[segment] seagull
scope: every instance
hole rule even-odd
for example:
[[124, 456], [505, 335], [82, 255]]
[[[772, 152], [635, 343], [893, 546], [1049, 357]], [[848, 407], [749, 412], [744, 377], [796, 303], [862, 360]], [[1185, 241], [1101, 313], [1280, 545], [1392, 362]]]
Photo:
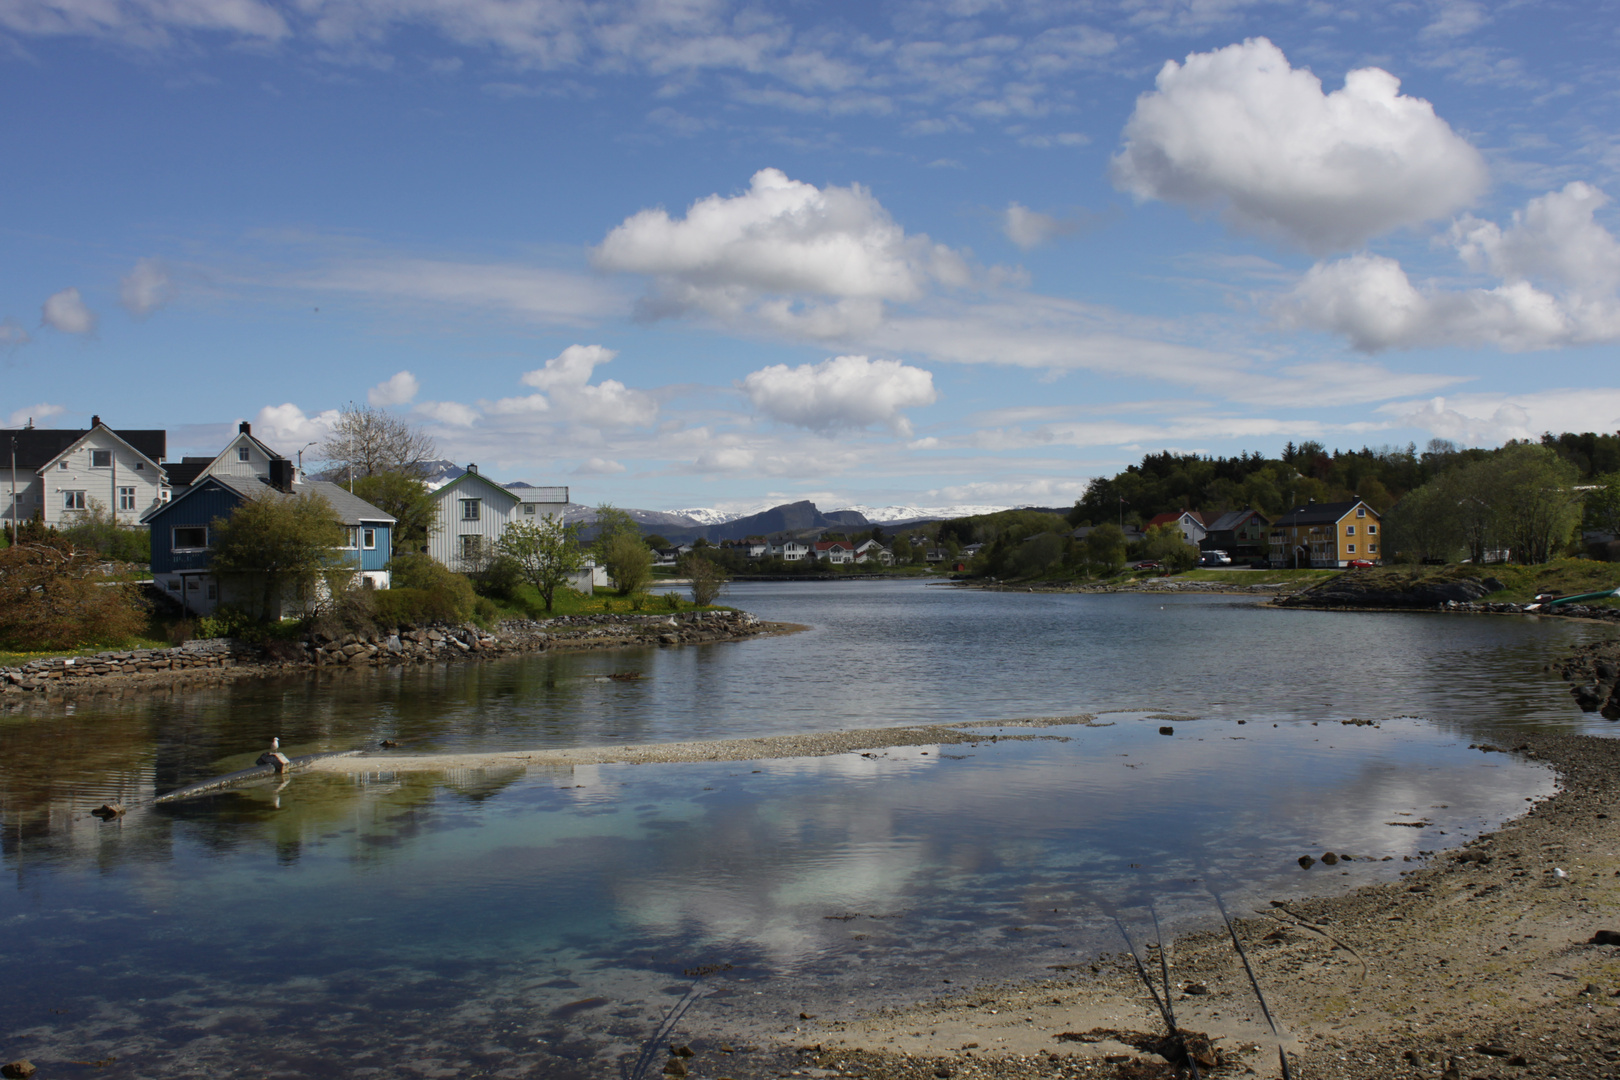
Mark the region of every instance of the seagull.
[[279, 737], [273, 737], [271, 741], [271, 750], [274, 751], [279, 749]]

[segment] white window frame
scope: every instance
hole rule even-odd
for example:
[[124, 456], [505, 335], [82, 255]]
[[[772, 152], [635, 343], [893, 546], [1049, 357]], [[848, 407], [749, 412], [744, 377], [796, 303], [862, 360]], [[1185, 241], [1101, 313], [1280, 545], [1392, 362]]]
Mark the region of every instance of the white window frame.
[[245, 445], [237, 447], [237, 461], [241, 463], [246, 463], [250, 461], [250, 448]]
[[[171, 550], [177, 552], [207, 550], [208, 528], [204, 525], [177, 525], [171, 527]], [[183, 530], [188, 531], [197, 530], [202, 533], [203, 544], [201, 546], [183, 545], [180, 541], [178, 533]]]
[[374, 550], [376, 546], [376, 529], [371, 527], [362, 528], [362, 545], [365, 550]]
[[1377, 525], [1369, 523], [1366, 530], [1369, 535], [1377, 534]]
[[117, 488], [118, 506], [119, 511], [132, 511], [136, 509], [136, 488], [132, 486], [125, 487], [121, 486]]
[[1358, 507], [1355, 515], [1359, 518], [1366, 517], [1366, 507]]
[[92, 468], [111, 468], [113, 463], [113, 452], [109, 449], [91, 449], [90, 454]]
[[1346, 527], [1346, 536], [1354, 536], [1356, 527], [1353, 524]]
[[86, 491], [82, 490], [72, 490], [64, 489], [62, 493], [63, 497], [63, 509], [67, 511], [82, 511], [87, 509]]
[[460, 520], [466, 522], [481, 521], [481, 498], [460, 499], [462, 511]]
[[1354, 554], [1356, 550], [1356, 545], [1353, 543], [1351, 543], [1346, 546], [1347, 553]]
[[523, 511], [525, 516], [535, 516], [536, 512], [536, 504], [532, 503], [523, 503]]
[[357, 550], [360, 541], [359, 530], [359, 526], [344, 526], [346, 535], [345, 542], [343, 546], [343, 550]]
[[484, 538], [482, 534], [461, 534], [461, 544], [460, 557], [464, 559], [478, 558], [482, 553]]

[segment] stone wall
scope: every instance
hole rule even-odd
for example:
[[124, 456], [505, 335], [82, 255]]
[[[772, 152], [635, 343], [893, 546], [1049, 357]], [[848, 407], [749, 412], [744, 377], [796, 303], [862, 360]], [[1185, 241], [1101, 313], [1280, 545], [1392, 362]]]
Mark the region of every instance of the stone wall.
[[366, 634], [346, 634], [336, 639], [317, 634], [295, 642], [276, 642], [263, 646], [230, 639], [195, 640], [174, 648], [107, 651], [91, 656], [38, 659], [17, 667], [0, 668], [0, 693], [44, 692], [117, 683], [175, 680], [211, 681], [221, 678], [332, 666], [380, 666], [483, 658], [545, 650], [587, 650], [659, 645], [670, 646], [746, 638], [779, 629], [743, 611], [705, 611], [663, 615], [619, 614], [567, 616], [544, 620], [509, 620], [490, 632], [473, 625], [407, 625]]

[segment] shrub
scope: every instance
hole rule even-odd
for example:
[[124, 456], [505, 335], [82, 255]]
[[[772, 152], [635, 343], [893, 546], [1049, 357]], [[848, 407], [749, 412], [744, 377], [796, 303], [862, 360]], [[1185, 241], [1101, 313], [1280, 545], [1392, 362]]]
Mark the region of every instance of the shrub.
[[515, 600], [524, 581], [522, 569], [518, 562], [508, 555], [500, 554], [486, 561], [479, 570], [469, 576], [475, 591], [481, 596], [497, 600], [510, 601]]
[[199, 638], [248, 638], [255, 628], [257, 620], [249, 613], [233, 606], [222, 604], [215, 609], [213, 613], [196, 620], [196, 633]]
[[147, 606], [134, 586], [125, 583], [109, 582], [96, 573], [92, 556], [77, 550], [66, 538], [54, 537], [39, 541], [24, 541], [0, 551], [0, 645], [26, 651], [72, 648], [92, 644], [115, 644], [140, 635], [147, 627]]

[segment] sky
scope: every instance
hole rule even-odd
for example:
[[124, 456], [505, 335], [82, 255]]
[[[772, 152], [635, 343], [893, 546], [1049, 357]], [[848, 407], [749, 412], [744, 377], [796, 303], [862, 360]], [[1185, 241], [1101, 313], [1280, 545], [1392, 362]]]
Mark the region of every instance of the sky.
[[1620, 5], [1613, 3], [1293, 3], [1238, 0], [937, 0], [755, 4], [707, 0], [0, 0], [0, 425], [167, 428], [171, 457], [217, 452], [241, 420], [288, 457], [322, 439], [340, 408], [370, 404], [423, 426], [444, 456], [503, 480], [570, 485], [574, 501], [656, 509], [745, 507], [808, 498], [824, 506], [1062, 505], [1147, 452], [1277, 454], [1288, 441], [1359, 449], [1447, 439], [1481, 447], [1552, 431], [1620, 430]]

